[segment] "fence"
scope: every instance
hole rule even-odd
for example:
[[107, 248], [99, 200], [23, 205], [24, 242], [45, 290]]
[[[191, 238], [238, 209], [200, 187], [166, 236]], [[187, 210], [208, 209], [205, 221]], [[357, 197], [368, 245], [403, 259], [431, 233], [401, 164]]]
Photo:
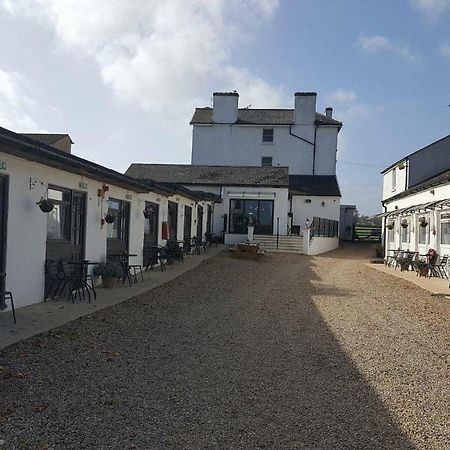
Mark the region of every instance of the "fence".
[[367, 241], [380, 242], [382, 233], [381, 227], [378, 227], [369, 225], [365, 225], [355, 224], [353, 231], [353, 239], [359, 241]]
[[313, 217], [312, 223], [310, 229], [310, 239], [314, 237], [338, 237], [339, 222], [334, 220], [326, 219], [317, 217]]

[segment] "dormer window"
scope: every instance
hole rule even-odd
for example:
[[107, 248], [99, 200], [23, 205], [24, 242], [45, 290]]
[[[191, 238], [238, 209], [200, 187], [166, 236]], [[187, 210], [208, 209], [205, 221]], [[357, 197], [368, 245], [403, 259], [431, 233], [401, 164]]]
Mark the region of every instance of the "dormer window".
[[265, 143], [273, 143], [274, 139], [274, 129], [272, 128], [265, 128], [263, 129], [263, 133], [262, 142]]

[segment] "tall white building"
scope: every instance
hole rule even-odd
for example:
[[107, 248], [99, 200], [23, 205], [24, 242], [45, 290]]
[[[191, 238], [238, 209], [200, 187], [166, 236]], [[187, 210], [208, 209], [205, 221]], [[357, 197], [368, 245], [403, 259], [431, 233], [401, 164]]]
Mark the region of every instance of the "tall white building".
[[256, 166], [288, 166], [290, 175], [315, 175], [336, 176], [336, 162], [337, 140], [342, 123], [332, 118], [333, 108], [326, 108], [325, 114], [316, 113], [316, 102], [317, 94], [312, 92], [299, 92], [295, 94], [294, 109], [260, 109], [238, 108], [239, 93], [217, 93], [213, 93], [213, 108], [197, 108], [191, 121], [193, 126], [192, 149], [192, 165]]

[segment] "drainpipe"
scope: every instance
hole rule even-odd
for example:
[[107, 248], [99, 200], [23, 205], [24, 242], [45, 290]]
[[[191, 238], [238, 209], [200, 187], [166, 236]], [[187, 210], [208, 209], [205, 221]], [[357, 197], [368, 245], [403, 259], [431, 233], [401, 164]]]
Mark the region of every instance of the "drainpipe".
[[289, 125], [289, 134], [294, 137], [303, 141], [304, 142], [309, 144], [313, 146], [313, 163], [312, 174], [315, 175], [315, 166], [316, 146], [316, 137], [318, 125], [316, 123], [314, 131], [314, 142], [312, 142], [304, 138], [293, 133], [292, 132], [292, 125]]

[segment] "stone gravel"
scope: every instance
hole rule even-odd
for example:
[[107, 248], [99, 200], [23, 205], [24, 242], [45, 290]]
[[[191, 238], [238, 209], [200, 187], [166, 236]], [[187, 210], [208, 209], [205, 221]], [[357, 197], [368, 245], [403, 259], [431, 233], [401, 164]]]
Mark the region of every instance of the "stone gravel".
[[363, 263], [368, 257], [365, 247], [349, 246], [319, 257], [273, 253], [257, 261], [230, 258], [226, 251], [173, 281], [140, 296], [9, 347], [0, 352], [0, 449], [37, 449], [272, 448], [337, 449], [450, 449], [449, 397], [449, 358], [450, 300], [429, 293], [405, 281], [374, 270]]

